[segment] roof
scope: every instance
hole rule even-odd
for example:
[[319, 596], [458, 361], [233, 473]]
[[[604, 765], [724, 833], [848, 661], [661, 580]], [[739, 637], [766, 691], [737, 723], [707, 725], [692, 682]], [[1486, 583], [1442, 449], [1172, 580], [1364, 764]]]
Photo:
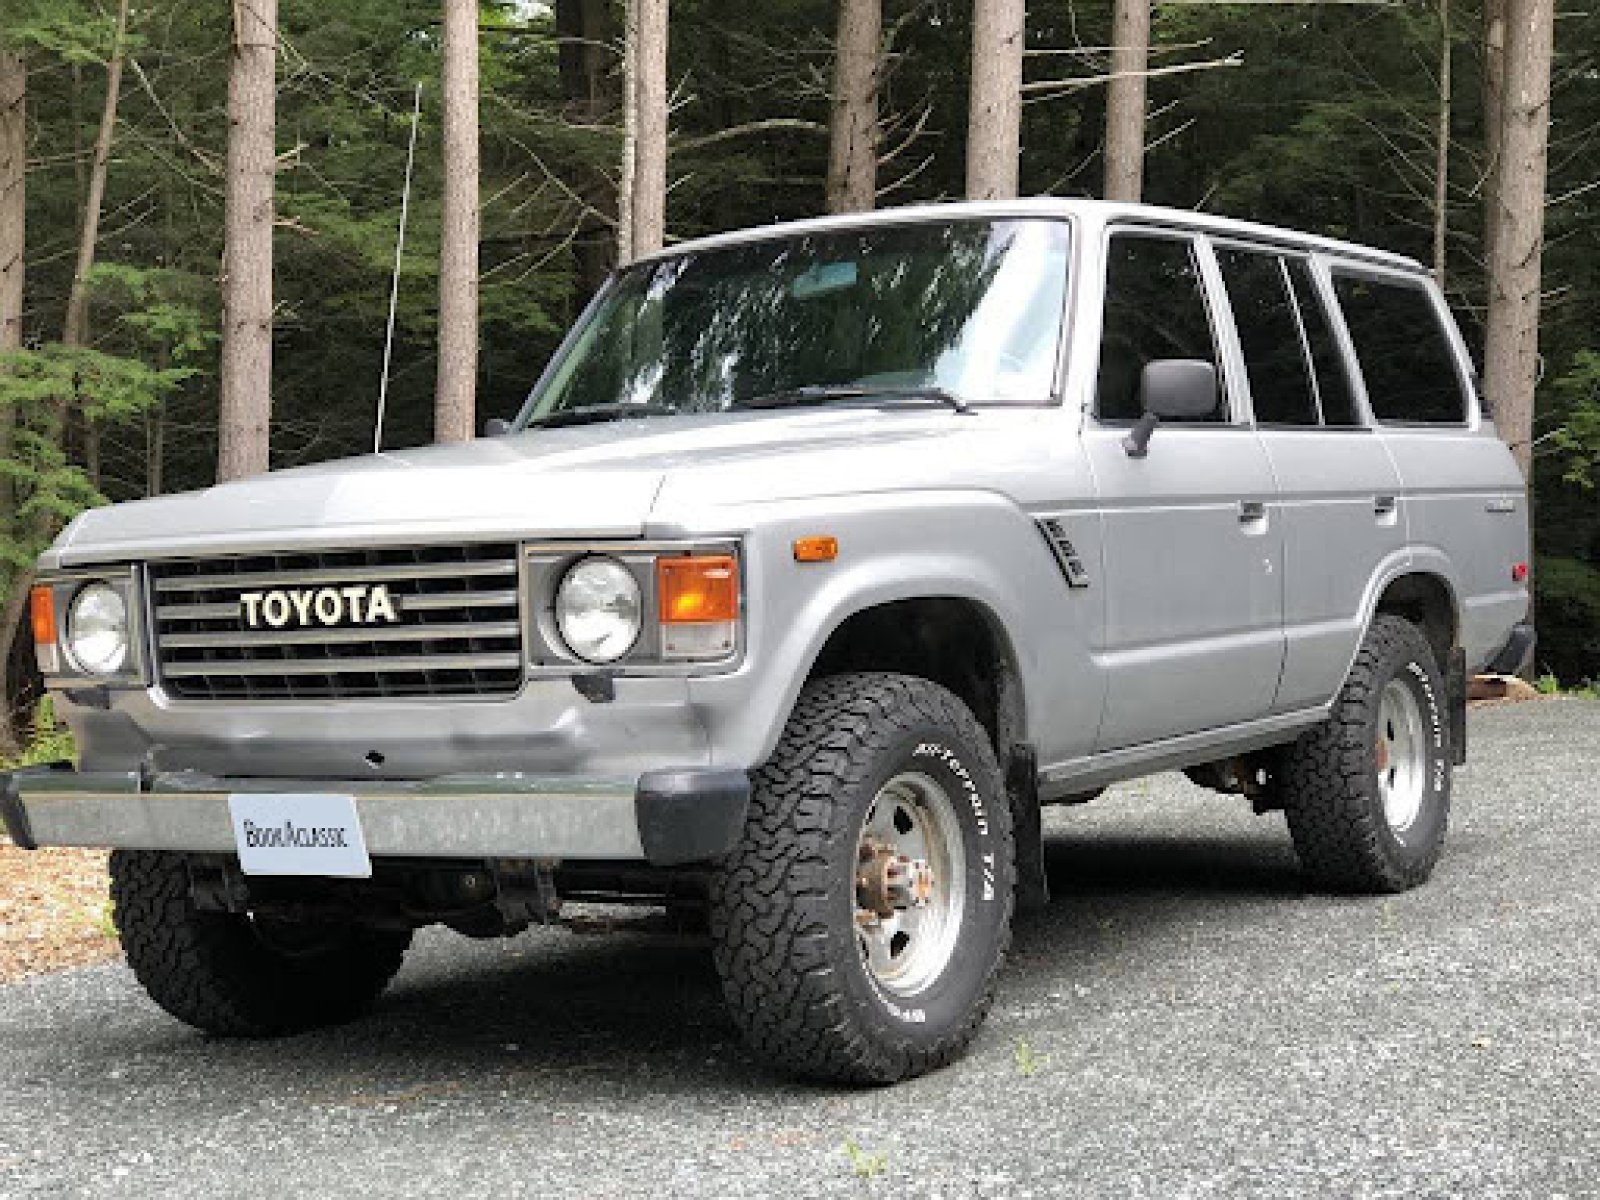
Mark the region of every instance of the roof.
[[1279, 227], [1187, 210], [1149, 205], [1074, 198], [1033, 197], [1013, 200], [916, 205], [778, 223], [736, 230], [678, 243], [640, 259], [646, 261], [688, 253], [779, 238], [873, 226], [963, 219], [1049, 216], [1086, 218], [1096, 224], [1119, 222], [1175, 227], [1299, 248], [1416, 272], [1427, 270], [1414, 258], [1367, 246]]

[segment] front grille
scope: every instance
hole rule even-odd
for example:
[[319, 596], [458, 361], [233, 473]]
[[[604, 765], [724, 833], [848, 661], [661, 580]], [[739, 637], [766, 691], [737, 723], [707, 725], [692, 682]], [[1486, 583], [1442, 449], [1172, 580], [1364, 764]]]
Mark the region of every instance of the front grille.
[[[419, 697], [426, 696], [506, 696], [518, 691], [524, 672], [517, 549], [513, 544], [303, 552], [151, 563], [149, 570], [159, 674], [167, 692], [182, 698], [225, 700]], [[361, 598], [380, 586], [388, 592], [394, 620]], [[320, 610], [306, 592], [331, 591]], [[262, 602], [271, 593], [301, 593], [299, 604], [291, 596]]]

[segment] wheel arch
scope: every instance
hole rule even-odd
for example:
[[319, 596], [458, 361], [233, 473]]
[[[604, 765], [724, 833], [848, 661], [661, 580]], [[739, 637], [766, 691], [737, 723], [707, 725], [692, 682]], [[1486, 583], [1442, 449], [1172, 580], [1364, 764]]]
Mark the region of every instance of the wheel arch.
[[1014, 747], [1027, 741], [1027, 704], [1024, 682], [1011, 636], [999, 614], [981, 600], [958, 594], [921, 594], [865, 605], [842, 615], [828, 635], [807, 673], [808, 680], [851, 671], [884, 671], [914, 675], [946, 687], [965, 702], [988, 733], [999, 761], [1005, 765]]
[[1455, 587], [1447, 576], [1438, 570], [1420, 567], [1395, 573], [1383, 582], [1367, 615], [1365, 627], [1370, 627], [1373, 618], [1380, 614], [1399, 616], [1418, 626], [1429, 642], [1440, 670], [1447, 670], [1460, 635], [1461, 615]]

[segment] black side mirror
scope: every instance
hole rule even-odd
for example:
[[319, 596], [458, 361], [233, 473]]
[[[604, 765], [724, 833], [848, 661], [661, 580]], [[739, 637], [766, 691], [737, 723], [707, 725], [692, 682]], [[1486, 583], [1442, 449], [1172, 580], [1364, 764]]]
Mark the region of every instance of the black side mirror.
[[500, 437], [510, 433], [512, 428], [511, 422], [501, 418], [496, 417], [487, 419], [484, 425], [484, 436], [489, 438]]
[[1166, 359], [1147, 362], [1141, 373], [1138, 395], [1143, 414], [1132, 430], [1123, 440], [1124, 449], [1130, 457], [1143, 458], [1148, 452], [1148, 445], [1158, 424], [1163, 420], [1190, 421], [1205, 419], [1216, 412], [1219, 392], [1218, 377], [1214, 362], [1190, 359]]

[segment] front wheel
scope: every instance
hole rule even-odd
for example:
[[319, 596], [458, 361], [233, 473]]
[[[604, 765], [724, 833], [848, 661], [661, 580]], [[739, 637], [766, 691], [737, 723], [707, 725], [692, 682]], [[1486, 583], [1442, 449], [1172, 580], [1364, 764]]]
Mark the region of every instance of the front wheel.
[[1430, 644], [1414, 624], [1394, 616], [1380, 615], [1373, 621], [1330, 718], [1287, 749], [1276, 775], [1297, 854], [1315, 883], [1338, 891], [1393, 893], [1413, 888], [1428, 879], [1441, 853], [1448, 823], [1453, 772], [1445, 684]]
[[1014, 876], [1010, 806], [988, 737], [968, 708], [948, 690], [918, 677], [862, 672], [808, 683], [771, 760], [757, 772], [744, 838], [713, 876], [710, 913], [715, 961], [733, 1019], [755, 1051], [796, 1074], [837, 1082], [888, 1083], [938, 1068], [961, 1054], [984, 1019], [1009, 938]]
[[411, 939], [410, 932], [377, 930], [350, 923], [272, 920], [234, 913], [198, 911], [191, 897], [188, 867], [181, 855], [155, 851], [116, 850], [109, 859], [114, 918], [127, 961], [150, 996], [171, 1015], [203, 1031], [224, 1036], [262, 1037], [288, 1034], [351, 1020], [367, 1011], [400, 966]]

